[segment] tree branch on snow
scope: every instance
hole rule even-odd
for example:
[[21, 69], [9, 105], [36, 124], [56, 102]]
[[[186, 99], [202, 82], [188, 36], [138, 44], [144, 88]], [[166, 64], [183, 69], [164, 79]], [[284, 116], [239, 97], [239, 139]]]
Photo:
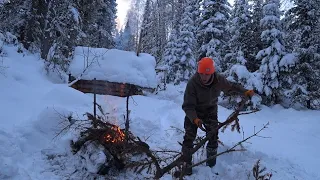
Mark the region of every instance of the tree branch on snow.
[[258, 136], [258, 135], [262, 130], [266, 129], [269, 124], [268, 122], [267, 124], [263, 126], [260, 130], [256, 132], [252, 135], [235, 144], [235, 145], [225, 151], [222, 152], [217, 154], [217, 155], [209, 157], [209, 158], [195, 164], [190, 167], [194, 167], [204, 163], [218, 156], [228, 153], [236, 151], [245, 151], [245, 150], [242, 146], [241, 149], [236, 149], [236, 147], [241, 146], [243, 143], [256, 136]]
[[[84, 120], [80, 120], [73, 118], [73, 114], [71, 113], [67, 115], [63, 114], [62, 114], [59, 112], [54, 108], [53, 108], [55, 112], [59, 115], [61, 122], [59, 122], [59, 125], [66, 125], [58, 132], [57, 133], [53, 139], [57, 139], [56, 138], [72, 128], [73, 127], [75, 123], [80, 123], [74, 128], [76, 129], [81, 128], [90, 122]], [[78, 114], [77, 117], [79, 117]], [[67, 125], [65, 124], [68, 123]]]
[[273, 173], [271, 173], [261, 174], [266, 171], [266, 167], [262, 167], [262, 169], [260, 169], [261, 167], [260, 160], [258, 160], [255, 164], [252, 170], [253, 175], [255, 179], [256, 180], [271, 180], [272, 174]]

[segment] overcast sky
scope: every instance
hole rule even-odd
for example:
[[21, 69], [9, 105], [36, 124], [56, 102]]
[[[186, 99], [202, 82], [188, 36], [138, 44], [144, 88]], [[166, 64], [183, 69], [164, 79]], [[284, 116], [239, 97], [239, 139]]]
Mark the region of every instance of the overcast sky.
[[126, 16], [126, 14], [130, 6], [130, 4], [131, 0], [117, 0], [117, 4], [118, 4], [117, 8], [117, 12], [118, 20], [117, 18], [118, 28], [119, 28], [123, 26]]

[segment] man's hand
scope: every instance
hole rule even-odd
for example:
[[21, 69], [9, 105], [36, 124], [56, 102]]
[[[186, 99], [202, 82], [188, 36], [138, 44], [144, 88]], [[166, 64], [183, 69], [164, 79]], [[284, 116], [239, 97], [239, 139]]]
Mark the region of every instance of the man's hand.
[[253, 90], [248, 90], [245, 92], [245, 96], [251, 97], [255, 94]]
[[203, 126], [203, 121], [201, 119], [197, 118], [193, 120], [195, 121], [194, 122], [201, 130], [206, 132], [205, 128]]

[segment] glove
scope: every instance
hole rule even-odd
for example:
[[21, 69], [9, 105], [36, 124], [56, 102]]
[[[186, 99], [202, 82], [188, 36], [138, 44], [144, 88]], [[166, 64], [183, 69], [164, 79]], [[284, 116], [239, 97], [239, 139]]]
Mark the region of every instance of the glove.
[[255, 94], [253, 90], [248, 90], [245, 92], [245, 96], [247, 96], [251, 97]]
[[206, 132], [206, 131], [203, 126], [203, 121], [201, 119], [197, 118], [193, 120], [195, 121], [194, 122], [197, 126], [198, 127], [202, 130]]

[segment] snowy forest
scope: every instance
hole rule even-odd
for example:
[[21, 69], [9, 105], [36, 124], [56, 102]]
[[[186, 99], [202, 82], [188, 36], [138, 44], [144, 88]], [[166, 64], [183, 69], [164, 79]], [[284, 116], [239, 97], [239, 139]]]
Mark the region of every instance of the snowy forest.
[[[298, 179], [309, 180], [320, 179], [319, 163], [320, 133], [320, 0], [0, 0], [0, 179], [18, 180], [23, 179], [41, 180], [46, 179], [162, 179], [258, 180], [294, 180]], [[207, 56], [214, 60], [214, 69], [209, 58], [209, 66], [220, 75], [211, 77], [212, 86], [199, 81], [199, 91], [193, 81], [198, 68], [207, 71], [209, 67], [201, 68], [199, 60]], [[242, 91], [237, 95], [224, 94], [232, 88]], [[206, 105], [204, 100], [214, 104]], [[185, 104], [191, 104], [188, 111]], [[199, 117], [194, 119], [189, 113]]]
[[[285, 107], [316, 109], [320, 109], [320, 90], [319, 86], [320, 74], [320, 0], [314, 0], [235, 0], [232, 5], [226, 0], [133, 0], [127, 15], [125, 26], [117, 30], [117, 5], [116, 0], [94, 0], [90, 1], [78, 0], [11, 0], [2, 2], [0, 6], [0, 32], [10, 32], [17, 37], [26, 49], [33, 52], [39, 52], [46, 63], [47, 71], [66, 72], [70, 63], [73, 52], [75, 46], [86, 46], [102, 48], [114, 48], [128, 51], [143, 52], [153, 55], [156, 59], [157, 67], [167, 69], [166, 82], [177, 85], [188, 80], [196, 70], [198, 60], [205, 56], [213, 58], [216, 66], [216, 71], [223, 74], [230, 80], [252, 89], [261, 97], [258, 102], [265, 105], [281, 104]], [[280, 8], [289, 2], [294, 4], [289, 8]]]

